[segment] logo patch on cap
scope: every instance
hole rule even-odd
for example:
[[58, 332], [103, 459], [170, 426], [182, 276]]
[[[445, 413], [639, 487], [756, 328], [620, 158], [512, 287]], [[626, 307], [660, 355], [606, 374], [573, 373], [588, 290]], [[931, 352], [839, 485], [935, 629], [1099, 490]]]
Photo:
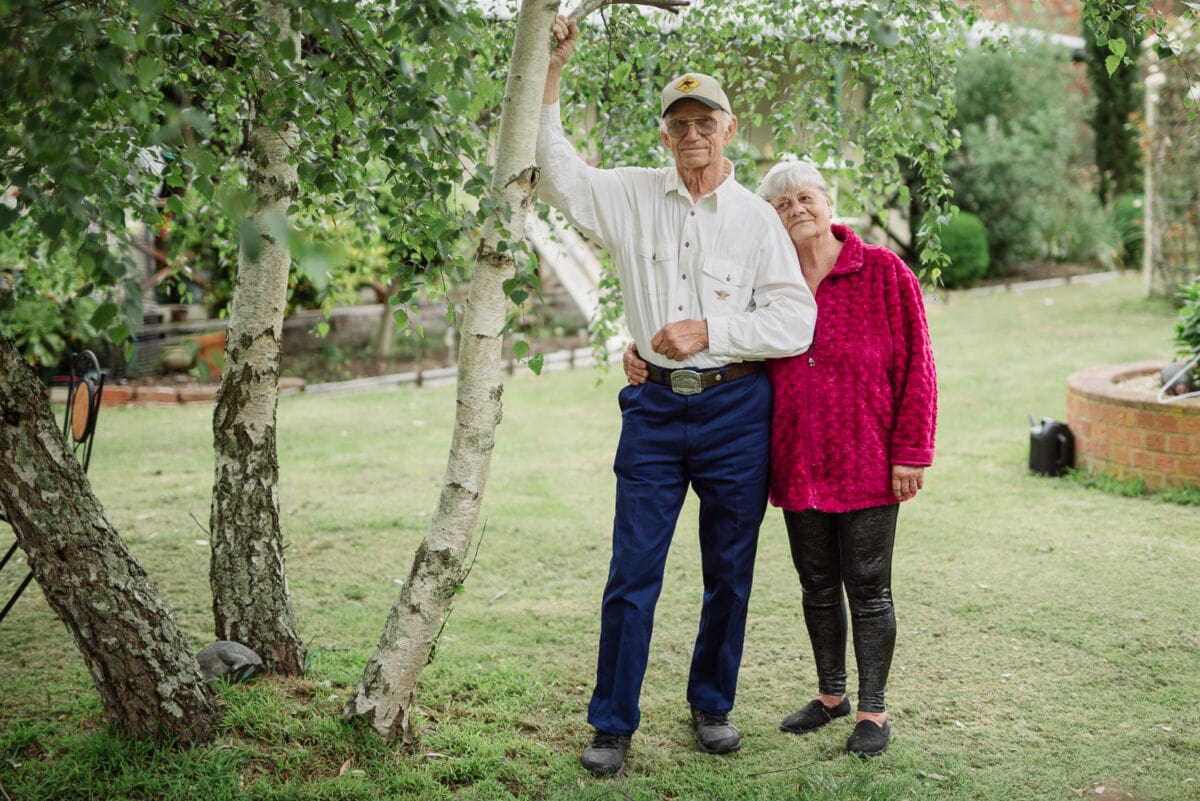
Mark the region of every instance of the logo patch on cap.
[[700, 82], [691, 76], [686, 76], [675, 85], [675, 89], [683, 93], [688, 93], [700, 87]]

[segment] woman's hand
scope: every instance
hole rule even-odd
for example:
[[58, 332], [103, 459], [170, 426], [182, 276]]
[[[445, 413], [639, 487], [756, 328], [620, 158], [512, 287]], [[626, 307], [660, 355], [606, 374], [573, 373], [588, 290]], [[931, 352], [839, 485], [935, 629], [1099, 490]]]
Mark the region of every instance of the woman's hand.
[[892, 489], [896, 498], [901, 501], [912, 499], [923, 487], [923, 476], [924, 468], [904, 465], [892, 465], [891, 471]]
[[623, 354], [623, 366], [629, 384], [635, 386], [645, 383], [648, 378], [648, 371], [646, 367], [646, 362], [640, 359], [637, 348], [636, 343], [631, 343]]

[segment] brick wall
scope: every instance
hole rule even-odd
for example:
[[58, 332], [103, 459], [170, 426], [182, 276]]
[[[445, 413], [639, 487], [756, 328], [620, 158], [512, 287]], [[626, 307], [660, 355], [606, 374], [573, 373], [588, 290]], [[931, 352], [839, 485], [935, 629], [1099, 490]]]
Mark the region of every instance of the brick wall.
[[1167, 404], [1159, 404], [1151, 391], [1123, 386], [1121, 382], [1138, 376], [1155, 375], [1162, 369], [1164, 362], [1142, 362], [1132, 364], [1103, 366], [1087, 369], [1070, 376], [1067, 383], [1067, 423], [1075, 437], [1076, 468], [1122, 479], [1139, 478], [1151, 492], [1179, 486], [1200, 487], [1200, 397]]

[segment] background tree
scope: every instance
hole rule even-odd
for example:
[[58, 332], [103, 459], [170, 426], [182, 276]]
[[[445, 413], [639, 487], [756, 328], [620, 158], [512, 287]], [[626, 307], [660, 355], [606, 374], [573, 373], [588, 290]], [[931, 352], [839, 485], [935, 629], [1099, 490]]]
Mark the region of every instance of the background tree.
[[108, 719], [119, 729], [135, 737], [169, 736], [182, 744], [202, 743], [214, 738], [219, 701], [201, 677], [186, 638], [163, 603], [155, 585], [135, 561], [108, 520], [49, 410], [42, 383], [9, 339], [0, 335], [0, 505], [50, 606], [70, 632], [92, 676]]
[[956, 77], [957, 113], [953, 124], [961, 131], [962, 145], [947, 162], [947, 172], [954, 188], [956, 203], [964, 210], [978, 215], [986, 227], [991, 263], [988, 275], [998, 277], [1014, 274], [1026, 262], [1038, 260], [1094, 260], [1116, 248], [1110, 225], [1090, 187], [1090, 157], [1070, 131], [1081, 128], [1085, 103], [1071, 81], [1069, 53], [1060, 48], [1028, 37], [973, 48], [961, 56]]
[[[468, 53], [452, 57], [442, 30], [465, 31], [451, 10], [439, 2], [411, 3], [397, 13], [384, 6], [296, 3], [273, 21], [252, 4], [146, 2], [93, 8], [17, 0], [5, 4], [0, 97], [1, 252], [18, 255], [0, 288], [29, 287], [19, 298], [4, 294], [5, 323], [21, 315], [41, 286], [66, 285], [68, 298], [90, 303], [89, 325], [122, 343], [140, 318], [141, 289], [127, 256], [134, 250], [126, 215], [154, 227], [167, 213], [180, 220], [197, 207], [218, 208], [230, 219], [244, 253], [258, 257], [267, 238], [287, 244], [299, 269], [320, 284], [330, 268], [334, 249], [298, 234], [278, 212], [249, 216], [275, 169], [294, 169], [302, 191], [286, 189], [263, 204], [293, 211], [301, 227], [328, 209], [370, 212], [370, 194], [355, 191], [369, 165], [382, 163], [413, 224], [437, 232], [462, 229], [465, 221], [445, 211], [445, 202], [484, 143], [476, 127], [456, 125], [474, 102], [487, 103], [488, 90], [472, 96]], [[278, 611], [287, 607], [280, 559], [275, 596], [260, 591], [258, 571], [281, 550], [273, 528], [240, 532], [240, 565], [220, 569], [241, 578], [240, 586], [219, 585], [213, 593], [237, 596], [219, 607], [244, 615], [257, 605]], [[301, 130], [286, 149], [258, 162], [260, 192], [251, 191], [245, 171], [225, 169], [254, 98], [261, 143], [268, 129], [286, 133], [300, 93], [310, 101], [304, 113], [330, 123]], [[155, 704], [156, 686], [124, 681], [119, 671], [93, 671], [101, 696], [128, 702], [132, 711]], [[215, 494], [257, 493], [275, 502], [277, 475], [258, 482], [221, 481], [220, 467]], [[29, 548], [25, 551], [40, 580], [69, 556], [60, 549]], [[307, 37], [301, 68], [297, 49], [263, 46], [289, 24]], [[246, 349], [249, 375], [279, 374], [269, 347], [262, 354]], [[100, 651], [102, 638], [121, 641], [103, 626], [79, 629], [81, 651]], [[171, 640], [157, 657], [163, 665], [192, 664], [187, 644]], [[275, 652], [265, 653], [291, 672], [303, 659], [297, 638], [286, 640], [290, 655]], [[280, 269], [271, 278], [245, 282], [278, 300]], [[274, 398], [259, 401], [263, 432], [274, 423]], [[146, 617], [166, 614], [149, 587]], [[239, 408], [250, 393], [229, 392], [225, 408]], [[160, 666], [139, 674], [148, 681], [169, 674]], [[263, 80], [266, 75], [299, 75], [292, 82]], [[72, 506], [70, 511], [87, 518], [96, 509]], [[357, 87], [372, 87], [366, 99], [355, 98]], [[194, 716], [201, 732], [209, 718]], [[458, 88], [444, 93], [450, 75]], [[182, 191], [160, 193], [162, 183]], [[101, 583], [114, 574], [96, 574]], [[155, 203], [165, 193], [163, 211]]]
[[496, 426], [500, 422], [503, 386], [502, 347], [506, 316], [506, 284], [514, 279], [527, 215], [533, 202], [538, 171], [533, 159], [544, 82], [550, 54], [550, 27], [557, 9], [541, 0], [526, 0], [520, 9], [502, 112], [493, 180], [481, 207], [490, 211], [480, 241], [463, 321], [458, 367], [457, 411], [454, 434], [439, 502], [406, 581], [390, 613], [375, 652], [345, 710], [347, 717], [364, 717], [378, 733], [395, 738], [408, 735], [409, 714], [420, 673], [428, 661], [438, 627], [462, 578], [463, 564], [478, 518], [489, 470]]
[[1088, 81], [1094, 98], [1090, 114], [1090, 121], [1094, 137], [1095, 162], [1097, 170], [1095, 190], [1102, 204], [1106, 204], [1124, 194], [1140, 194], [1142, 186], [1142, 164], [1138, 125], [1143, 109], [1143, 95], [1138, 65], [1122, 61], [1110, 72], [1106, 63], [1112, 54], [1112, 41], [1122, 41], [1126, 53], [1137, 53], [1141, 47], [1141, 33], [1131, 25], [1127, 13], [1113, 19], [1108, 32], [1109, 39], [1100, 45], [1092, 28], [1085, 25], [1084, 32]]
[[[141, 290], [128, 258], [131, 240], [125, 210], [139, 219], [156, 219], [157, 160], [151, 133], [158, 128], [154, 61], [139, 62], [135, 51], [147, 33], [145, 20], [130, 8], [68, 8], [26, 0], [4, 3], [0, 39], [0, 182], [6, 202], [0, 204], [0, 251], [8, 290], [0, 303], [5, 325], [20, 328], [30, 319], [52, 321], [56, 307], [37, 301], [42, 288], [53, 288], [62, 305], [84, 312], [74, 333], [106, 329], [118, 342], [129, 335], [131, 319], [139, 317]], [[185, 743], [211, 740], [217, 710], [215, 698], [201, 680], [191, 650], [151, 582], [124, 547], [63, 440], [37, 378], [5, 336], [0, 333], [0, 502], [47, 602], [71, 632], [90, 671], [109, 719], [133, 736], [171, 736]], [[45, 352], [44, 364], [57, 365], [57, 353]]]
[[247, 144], [248, 186], [254, 205], [241, 246], [226, 345], [225, 366], [214, 412], [215, 475], [210, 521], [211, 559], [210, 576], [217, 639], [243, 643], [258, 653], [269, 671], [287, 675], [302, 675], [305, 652], [287, 587], [279, 504], [275, 425], [283, 327], [291, 253], [288, 244], [288, 210], [299, 193], [294, 153], [299, 137], [296, 115], [304, 108], [295, 98], [301, 45], [285, 7], [265, 2], [254, 19], [250, 47], [268, 57], [256, 59], [250, 94]]

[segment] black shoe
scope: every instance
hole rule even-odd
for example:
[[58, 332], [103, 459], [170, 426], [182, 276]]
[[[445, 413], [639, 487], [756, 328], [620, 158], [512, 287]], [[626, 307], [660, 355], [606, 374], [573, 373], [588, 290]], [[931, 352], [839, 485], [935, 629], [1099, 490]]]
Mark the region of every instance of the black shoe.
[[619, 736], [596, 731], [589, 745], [584, 751], [581, 757], [581, 765], [592, 774], [598, 776], [617, 776], [623, 769], [626, 755], [631, 743], [631, 738], [627, 736]]
[[742, 737], [735, 727], [729, 721], [727, 714], [713, 714], [704, 712], [693, 707], [691, 711], [693, 728], [696, 734], [698, 745], [701, 751], [711, 754], [725, 754], [739, 750], [742, 745]]
[[847, 749], [848, 753], [862, 757], [874, 756], [882, 753], [887, 749], [890, 736], [890, 728], [886, 720], [882, 726], [870, 720], [862, 720], [857, 723], [847, 743]]
[[820, 699], [815, 699], [798, 711], [784, 719], [780, 725], [782, 731], [798, 734], [802, 734], [814, 731], [835, 719], [850, 714], [851, 706], [848, 697], [844, 697], [840, 703], [833, 707], [826, 707]]

